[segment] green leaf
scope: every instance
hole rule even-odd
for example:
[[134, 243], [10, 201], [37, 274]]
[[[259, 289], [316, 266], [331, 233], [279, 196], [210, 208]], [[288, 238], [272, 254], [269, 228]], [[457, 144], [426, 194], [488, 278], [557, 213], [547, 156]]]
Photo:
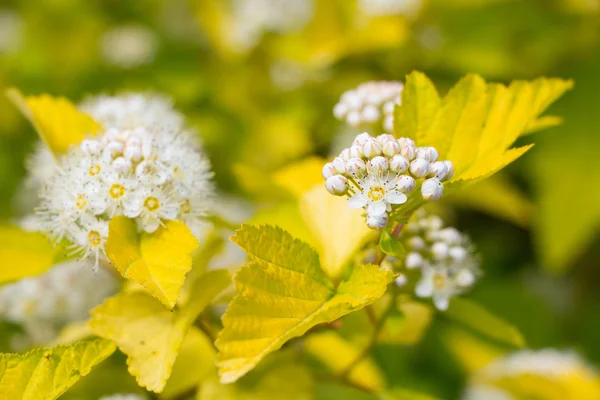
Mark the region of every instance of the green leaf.
[[571, 81], [541, 78], [534, 81], [514, 81], [507, 87], [503, 85], [486, 83], [480, 76], [473, 74], [468, 75], [459, 81], [440, 102], [439, 97], [432, 84], [422, 73], [414, 72], [407, 77], [402, 99], [402, 105], [397, 107], [395, 114], [395, 135], [414, 138], [419, 146], [434, 146], [439, 152], [440, 158], [449, 160], [454, 164], [455, 173], [450, 188], [464, 185], [488, 177], [524, 154], [531, 146], [510, 149], [518, 137], [532, 130], [552, 125], [557, 120], [539, 118], [546, 108], [573, 85]]
[[464, 326], [475, 332], [488, 338], [502, 343], [517, 347], [525, 347], [525, 340], [522, 335], [516, 328], [505, 321], [497, 317], [477, 304], [465, 299], [459, 298], [453, 298], [448, 309], [444, 314], [447, 318]]
[[194, 285], [188, 303], [174, 312], [169, 311], [159, 302], [144, 292], [133, 292], [121, 293], [107, 300], [101, 305], [92, 310], [89, 325], [93, 333], [114, 341], [122, 352], [128, 356], [127, 363], [131, 374], [135, 376], [139, 385], [158, 393], [162, 391], [170, 374], [181, 344], [190, 326], [212, 299], [230, 284], [231, 280], [227, 270], [215, 270], [203, 275]]
[[87, 375], [95, 365], [107, 358], [115, 351], [115, 345], [110, 341], [96, 338], [83, 340], [70, 345], [36, 349], [24, 354], [0, 354], [0, 398], [8, 400], [51, 400], [56, 399], [64, 393], [82, 377]]
[[54, 263], [57, 251], [43, 234], [36, 232], [27, 232], [15, 226], [7, 225], [2, 225], [0, 228], [0, 244], [1, 242], [0, 252], [0, 283], [6, 282], [27, 277], [35, 276], [41, 274], [50, 268]]
[[243, 225], [232, 239], [246, 251], [253, 262], [239, 270], [234, 279], [237, 292], [222, 319], [224, 328], [220, 333], [216, 343], [219, 352], [217, 362], [222, 383], [233, 382], [250, 370], [268, 354], [277, 350], [290, 339], [300, 336], [316, 325], [333, 321], [349, 313], [362, 308], [383, 295], [387, 286], [393, 279], [393, 274], [374, 265], [359, 265], [354, 268], [350, 277], [336, 287], [320, 267], [317, 252], [308, 245], [294, 238], [278, 227]]
[[385, 254], [396, 257], [402, 257], [406, 254], [406, 250], [400, 241], [396, 238], [392, 236], [388, 229], [384, 229], [386, 230], [382, 230], [379, 244], [381, 249]]

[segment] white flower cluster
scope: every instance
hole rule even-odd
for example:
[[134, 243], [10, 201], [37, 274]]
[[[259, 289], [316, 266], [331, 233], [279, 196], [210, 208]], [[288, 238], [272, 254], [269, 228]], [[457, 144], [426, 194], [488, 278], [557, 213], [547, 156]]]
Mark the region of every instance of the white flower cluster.
[[105, 396], [99, 399], [100, 400], [146, 400], [146, 397], [144, 396], [139, 395], [135, 394], [116, 394], [109, 396]]
[[395, 139], [392, 135], [384, 134], [374, 138], [366, 132], [355, 137], [352, 147], [345, 149], [331, 162], [324, 165], [322, 173], [326, 181], [326, 188], [332, 194], [339, 196], [349, 195], [349, 206], [353, 208], [364, 208], [366, 212], [366, 224], [373, 229], [387, 227], [390, 216], [398, 206], [405, 203], [410, 199], [415, 199], [415, 193], [419, 188], [422, 199], [428, 201], [435, 201], [441, 198], [443, 191], [443, 182], [451, 178], [454, 170], [451, 161], [438, 161], [438, 151], [432, 147], [416, 147], [413, 140], [405, 138]]
[[393, 129], [393, 115], [395, 106], [401, 103], [401, 94], [404, 86], [401, 82], [391, 81], [369, 81], [361, 84], [355, 89], [344, 92], [341, 97], [339, 102], [334, 106], [333, 113], [336, 118], [344, 121], [351, 126], [358, 127], [382, 126], [385, 132], [391, 133]]
[[359, 10], [364, 14], [376, 17], [380, 16], [401, 15], [412, 16], [418, 13], [418, 11], [423, 7], [423, 0], [358, 0]]
[[[446, 310], [449, 305], [450, 298], [463, 292], [474, 284], [479, 272], [478, 259], [475, 255], [473, 247], [468, 237], [452, 227], [444, 227], [442, 221], [439, 217], [425, 214], [423, 210], [418, 210], [403, 228], [399, 238], [408, 252], [402, 264], [408, 274], [413, 270], [420, 272], [420, 279], [416, 285], [415, 290], [416, 295], [423, 298], [432, 298], [435, 305], [439, 310]], [[407, 283], [404, 274], [397, 283], [402, 286]]]
[[118, 290], [118, 280], [106, 270], [102, 269], [95, 273], [89, 268], [77, 261], [68, 261], [54, 266], [41, 276], [23, 279], [0, 288], [0, 318], [14, 323], [21, 324], [32, 342], [39, 343], [47, 343], [55, 337], [57, 330], [67, 323], [83, 320], [88, 316], [90, 310], [101, 303]]
[[140, 228], [148, 232], [153, 232], [161, 225], [163, 220], [182, 220], [194, 233], [203, 223], [202, 218], [207, 212], [207, 201], [212, 189], [209, 163], [195, 147], [186, 135], [169, 132], [154, 133], [142, 127], [131, 130], [108, 129], [105, 133], [97, 138], [84, 140], [78, 147], [74, 147], [60, 161], [57, 169], [41, 191], [41, 203], [37, 212], [42, 228], [57, 240], [66, 238], [74, 244], [74, 253], [96, 260], [95, 266], [104, 255], [104, 247], [108, 234], [108, 222], [113, 217], [122, 215], [136, 219]]

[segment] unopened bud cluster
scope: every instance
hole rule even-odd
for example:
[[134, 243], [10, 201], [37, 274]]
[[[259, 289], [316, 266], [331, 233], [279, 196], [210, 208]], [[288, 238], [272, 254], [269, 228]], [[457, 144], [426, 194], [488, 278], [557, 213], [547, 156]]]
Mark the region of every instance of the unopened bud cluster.
[[411, 139], [403, 138], [397, 139], [387, 133], [374, 137], [365, 132], [355, 138], [352, 147], [345, 149], [331, 162], [324, 165], [322, 173], [326, 181], [326, 188], [331, 194], [339, 196], [348, 195], [351, 208], [364, 208], [366, 212], [366, 223], [371, 229], [383, 228], [387, 226], [391, 213], [414, 196], [419, 196], [426, 201], [436, 201], [442, 197], [444, 181], [449, 180], [453, 174], [453, 167], [451, 161], [438, 161], [438, 151], [432, 147], [417, 147]]
[[100, 259], [104, 258], [104, 247], [108, 234], [108, 223], [111, 218], [123, 215], [136, 221], [140, 229], [150, 233], [155, 231], [167, 220], [181, 220], [195, 233], [203, 223], [202, 218], [207, 213], [208, 199], [212, 192], [210, 164], [185, 132], [154, 130], [140, 127], [132, 129], [110, 128], [97, 137], [86, 139], [60, 159], [53, 173], [43, 185], [40, 193], [41, 203], [37, 213], [42, 229], [58, 240], [65, 238], [73, 243], [73, 253], [95, 260], [96, 268]]
[[417, 271], [420, 277], [415, 287], [416, 295], [423, 298], [432, 298], [435, 305], [440, 311], [448, 308], [451, 297], [463, 292], [474, 284], [479, 272], [478, 259], [474, 253], [473, 247], [468, 237], [452, 227], [444, 227], [442, 221], [439, 217], [425, 214], [423, 210], [419, 210], [403, 228], [399, 237], [406, 250], [406, 256], [400, 263], [399, 267], [404, 268], [406, 275], [402, 275], [401, 280], [397, 282], [400, 287], [407, 283], [407, 276], [415, 275], [413, 271]]
[[118, 290], [118, 281], [107, 270], [101, 269], [96, 273], [89, 268], [77, 261], [69, 261], [55, 266], [42, 275], [37, 277], [23, 279], [4, 286], [0, 290], [0, 319], [22, 325], [30, 340], [37, 343], [45, 343], [53, 339], [58, 329], [69, 323], [83, 320], [88, 317], [89, 311]]
[[403, 89], [403, 83], [394, 81], [372, 81], [361, 84], [355, 89], [344, 92], [339, 101], [335, 106], [333, 111], [336, 118], [344, 121], [351, 126], [356, 127], [383, 126], [384, 132], [392, 132], [393, 128], [393, 115], [395, 106], [401, 102], [401, 93]]

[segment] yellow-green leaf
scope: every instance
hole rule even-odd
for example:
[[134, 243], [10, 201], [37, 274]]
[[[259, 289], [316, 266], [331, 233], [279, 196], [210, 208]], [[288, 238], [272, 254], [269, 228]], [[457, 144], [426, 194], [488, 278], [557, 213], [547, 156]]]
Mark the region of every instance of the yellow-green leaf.
[[483, 336], [496, 341], [516, 347], [523, 347], [525, 344], [525, 340], [521, 333], [512, 325], [492, 314], [482, 307], [468, 300], [460, 298], [453, 298], [449, 308], [444, 315], [448, 318]]
[[407, 78], [402, 97], [402, 105], [397, 107], [395, 113], [395, 135], [414, 138], [419, 146], [435, 146], [439, 152], [440, 158], [452, 161], [455, 171], [453, 180], [454, 186], [463, 185], [489, 176], [507, 165], [526, 152], [531, 146], [510, 149], [518, 137], [531, 131], [555, 124], [557, 119], [540, 117], [547, 107], [573, 85], [571, 81], [541, 78], [534, 81], [515, 81], [508, 86], [487, 83], [477, 75], [471, 74], [460, 80], [441, 101], [433, 85], [422, 73], [412, 72]]
[[151, 391], [159, 393], [163, 390], [170, 375], [181, 344], [190, 326], [212, 299], [231, 283], [228, 271], [216, 270], [206, 274], [196, 282], [189, 301], [184, 307], [173, 312], [164, 308], [162, 304], [143, 292], [135, 292], [121, 293], [109, 299], [92, 311], [92, 317], [88, 323], [94, 334], [113, 340], [122, 352], [126, 354], [130, 373], [136, 377], [138, 384]]
[[109, 223], [109, 235], [106, 245], [106, 251], [109, 258], [123, 277], [135, 281], [143, 286], [166, 306], [170, 308], [174, 307], [186, 274], [191, 269], [192, 263], [191, 253], [198, 248], [198, 242], [191, 232], [183, 223], [176, 221], [166, 221], [164, 226], [153, 233], [138, 233], [137, 226], [134, 220], [124, 217], [115, 217]]
[[115, 345], [110, 341], [96, 338], [83, 340], [68, 346], [59, 346], [51, 348], [42, 348], [33, 350], [25, 354], [0, 354], [0, 400], [55, 400], [77, 382], [82, 376], [86, 376], [94, 366], [108, 357], [115, 351]]
[[286, 232], [277, 227], [265, 226], [258, 227], [243, 225], [232, 239], [246, 251], [253, 262], [239, 270], [234, 279], [237, 293], [222, 319], [224, 328], [220, 333], [216, 343], [219, 350], [217, 361], [222, 383], [233, 382], [246, 373], [268, 354], [277, 350], [290, 339], [300, 336], [317, 324], [331, 322], [351, 312], [362, 308], [383, 295], [388, 283], [393, 280], [393, 274], [374, 265], [360, 265], [355, 267], [350, 277], [336, 287], [320, 267], [317, 252], [308, 245], [292, 237]]
[[317, 185], [324, 185], [322, 174], [322, 169], [325, 161], [318, 157], [310, 157], [285, 167], [275, 172], [272, 177], [274, 182], [279, 186], [285, 188], [296, 197], [299, 197]]
[[0, 226], [0, 283], [32, 276], [38, 275], [44, 272], [53, 265], [57, 252], [45, 237], [41, 233], [24, 231], [16, 226], [6, 225]]
[[346, 263], [365, 242], [367, 238], [372, 232], [365, 224], [361, 211], [348, 207], [345, 198], [333, 196], [326, 191], [324, 185], [314, 188], [303, 195], [300, 201], [300, 208], [303, 216], [317, 243], [323, 269], [333, 279], [339, 279], [343, 274]]
[[45, 94], [38, 96], [24, 96], [15, 88], [7, 90], [7, 95], [32, 124], [42, 139], [48, 146], [52, 152], [56, 155], [65, 153], [71, 146], [79, 144], [85, 137], [97, 134], [103, 127], [92, 118], [81, 112], [67, 99], [60, 97], [56, 98]]
[[[337, 333], [332, 331], [309, 335], [304, 342], [304, 348], [307, 352], [327, 366], [335, 376], [341, 373], [358, 358], [363, 349], [347, 341]], [[355, 365], [348, 375], [347, 379], [351, 382], [358, 384], [362, 387], [377, 391], [381, 390], [385, 385], [383, 374], [374, 361], [369, 357], [365, 357], [362, 361]]]

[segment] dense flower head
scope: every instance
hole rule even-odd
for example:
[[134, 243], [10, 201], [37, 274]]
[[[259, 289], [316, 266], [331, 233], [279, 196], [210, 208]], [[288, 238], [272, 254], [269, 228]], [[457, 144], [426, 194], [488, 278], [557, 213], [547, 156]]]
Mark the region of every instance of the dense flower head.
[[432, 147], [417, 147], [411, 139], [403, 138], [397, 139], [387, 133], [374, 137], [365, 132], [356, 137], [352, 146], [342, 151], [340, 155], [323, 167], [323, 176], [326, 180], [326, 188], [331, 194], [349, 197], [348, 205], [353, 208], [364, 208], [366, 213], [366, 223], [371, 228], [385, 228], [394, 213], [403, 204], [408, 202], [435, 201], [441, 198], [443, 191], [443, 182], [451, 178], [453, 173], [452, 162], [438, 160], [438, 151]]
[[77, 261], [68, 261], [56, 265], [42, 275], [31, 278], [26, 278], [4, 286], [0, 290], [0, 318], [15, 323], [22, 325], [30, 340], [39, 343], [45, 343], [53, 339], [58, 329], [67, 323], [84, 320], [92, 308], [102, 303], [105, 298], [115, 293], [118, 288], [118, 281], [107, 270], [101, 269], [96, 273], [89, 268]]
[[447, 310], [451, 297], [461, 293], [473, 286], [479, 273], [479, 261], [474, 252], [474, 248], [468, 237], [452, 227], [444, 227], [443, 221], [437, 216], [426, 214], [422, 209], [413, 214], [409, 221], [402, 229], [399, 238], [406, 250], [406, 256], [402, 259], [394, 259], [387, 262], [389, 267], [402, 272], [398, 285], [403, 287], [408, 283], [409, 279], [414, 277], [415, 293], [418, 297], [427, 298], [432, 298], [436, 307], [441, 310]]
[[391, 133], [393, 129], [393, 115], [395, 106], [401, 102], [401, 95], [403, 88], [403, 83], [395, 81], [371, 81], [360, 84], [356, 89], [349, 90], [343, 93], [339, 101], [335, 106], [333, 112], [336, 118], [344, 121], [351, 126], [356, 127], [383, 127], [385, 132]]

